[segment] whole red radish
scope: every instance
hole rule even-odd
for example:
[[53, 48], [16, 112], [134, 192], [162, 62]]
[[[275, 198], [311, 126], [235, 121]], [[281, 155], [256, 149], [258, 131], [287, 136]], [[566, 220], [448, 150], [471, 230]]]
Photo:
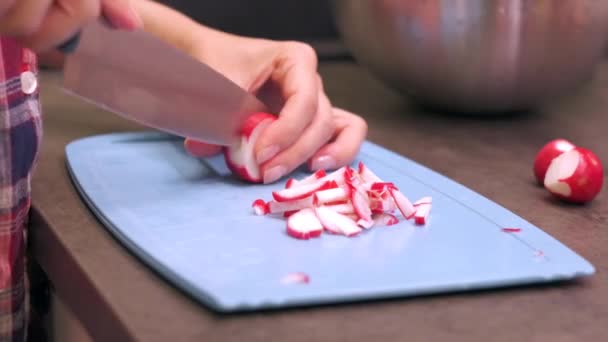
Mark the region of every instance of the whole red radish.
[[542, 185], [544, 182], [545, 175], [550, 164], [552, 160], [563, 153], [571, 150], [575, 148], [575, 145], [564, 139], [554, 139], [543, 146], [537, 154], [534, 163], [534, 171], [535, 177], [538, 183]]
[[598, 195], [602, 188], [603, 184], [603, 167], [598, 157], [588, 149], [577, 147], [569, 151], [563, 153], [554, 159], [548, 167], [544, 181], [545, 188], [557, 197], [568, 202], [579, 203], [583, 203], [591, 201]]
[[262, 177], [259, 166], [256, 160], [254, 150], [257, 140], [264, 129], [276, 119], [276, 116], [267, 113], [259, 112], [251, 115], [245, 122], [240, 131], [240, 140], [234, 144], [223, 149], [225, 161], [228, 167], [235, 175], [244, 180], [254, 183], [258, 183], [262, 182]]

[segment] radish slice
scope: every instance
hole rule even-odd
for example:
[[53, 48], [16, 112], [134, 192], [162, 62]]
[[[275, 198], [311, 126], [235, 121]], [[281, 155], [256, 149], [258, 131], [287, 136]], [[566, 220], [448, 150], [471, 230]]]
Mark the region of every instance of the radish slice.
[[354, 187], [351, 190], [351, 201], [354, 208], [355, 212], [358, 216], [363, 222], [368, 222], [361, 224], [366, 228], [372, 221], [370, 205], [370, 201], [366, 194], [358, 189]]
[[281, 279], [281, 283], [286, 285], [295, 284], [308, 284], [310, 281], [310, 277], [306, 274], [302, 272], [296, 272], [287, 275]]
[[319, 204], [326, 204], [332, 202], [343, 201], [349, 198], [350, 194], [350, 189], [347, 187], [338, 187], [329, 189], [316, 191], [313, 196], [314, 196], [314, 203]]
[[277, 191], [272, 192], [273, 198], [278, 202], [291, 201], [304, 198], [312, 195], [314, 192], [332, 187], [335, 182], [333, 183], [329, 181], [320, 181], [320, 180], [313, 183], [288, 188]]
[[308, 239], [320, 236], [323, 230], [323, 226], [317, 217], [315, 211], [310, 208], [305, 208], [289, 216], [287, 220], [287, 233], [291, 236], [298, 239]]
[[265, 113], [255, 113], [248, 118], [240, 132], [241, 136], [240, 140], [235, 144], [228, 146], [223, 149], [224, 157], [227, 167], [237, 176], [247, 181], [254, 183], [258, 183], [262, 182], [262, 177], [254, 153], [254, 148], [258, 138], [261, 134], [272, 122], [276, 120], [276, 116]]
[[363, 182], [384, 182], [380, 178], [367, 167], [363, 162], [359, 162], [358, 165], [358, 172]]
[[312, 195], [304, 198], [290, 201], [286, 201], [280, 202], [274, 200], [267, 203], [268, 207], [269, 213], [282, 213], [288, 211], [292, 211], [312, 207], [313, 203]]
[[373, 215], [374, 225], [377, 226], [390, 226], [399, 223], [399, 219], [395, 216], [389, 213], [379, 213], [381, 214], [377, 214]]
[[431, 209], [432, 204], [430, 203], [423, 203], [418, 206], [414, 216], [415, 223], [419, 225], [424, 225], [426, 222]]
[[396, 188], [392, 188], [389, 190], [391, 195], [394, 200], [397, 207], [402, 214], [404, 218], [409, 219], [415, 215], [416, 210], [409, 200]]
[[336, 204], [332, 204], [330, 205], [326, 204], [325, 207], [333, 211], [337, 212], [341, 214], [354, 214], [355, 212], [353, 206], [349, 201], [348, 203]]
[[257, 199], [253, 202], [252, 206], [256, 215], [265, 215], [271, 212], [270, 211], [268, 204], [262, 199]]
[[341, 234], [350, 237], [358, 235], [363, 229], [357, 225], [357, 222], [347, 216], [334, 211], [329, 208], [322, 205], [314, 208], [316, 214], [319, 220], [325, 229], [332, 233], [337, 234]]
[[503, 228], [501, 229], [503, 232], [512, 233], [517, 233], [521, 232], [522, 229], [520, 228]]
[[358, 219], [357, 222], [358, 225], [366, 229], [369, 229], [373, 227], [375, 223], [375, 221], [371, 219], [370, 220]]
[[325, 170], [321, 169], [306, 177], [300, 180], [295, 180], [295, 185], [302, 185], [309, 184], [313, 183], [322, 178], [326, 176], [326, 174]]

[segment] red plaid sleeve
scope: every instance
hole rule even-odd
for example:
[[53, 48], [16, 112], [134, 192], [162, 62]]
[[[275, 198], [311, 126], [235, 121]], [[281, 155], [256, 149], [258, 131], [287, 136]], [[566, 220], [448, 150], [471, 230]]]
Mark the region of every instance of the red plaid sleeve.
[[15, 42], [10, 39], [0, 37], [0, 342], [26, 341], [28, 295], [25, 271], [25, 254], [27, 218], [30, 206], [30, 174], [36, 158], [41, 135], [40, 113], [37, 90], [34, 91], [36, 82], [31, 76], [36, 74], [36, 64], [34, 54], [22, 48]]

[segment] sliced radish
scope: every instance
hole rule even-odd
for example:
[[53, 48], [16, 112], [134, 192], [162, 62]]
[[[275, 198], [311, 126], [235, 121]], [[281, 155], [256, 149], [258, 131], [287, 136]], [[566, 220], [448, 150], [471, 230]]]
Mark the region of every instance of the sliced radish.
[[358, 172], [363, 182], [384, 182], [362, 162], [358, 162]]
[[390, 226], [399, 223], [399, 219], [396, 216], [389, 213], [381, 213], [373, 215], [374, 225], [377, 226]]
[[326, 204], [325, 207], [333, 211], [343, 214], [354, 214], [355, 210], [353, 206], [350, 202], [346, 202], [348, 203], [334, 204]]
[[521, 232], [522, 229], [520, 228], [503, 228], [501, 229], [503, 232], [512, 233], [517, 233]]
[[291, 210], [283, 212], [283, 217], [287, 218], [292, 215], [299, 211], [300, 210]]
[[356, 221], [359, 226], [363, 228], [368, 229], [372, 228], [376, 222], [372, 219], [367, 220], [361, 219], [360, 218]]
[[358, 216], [364, 223], [361, 225], [366, 226], [372, 222], [371, 212], [370, 205], [370, 201], [366, 193], [355, 187], [351, 187], [351, 201], [354, 208], [355, 212]]
[[268, 212], [273, 214], [276, 213], [282, 213], [284, 212], [298, 210], [306, 208], [312, 207], [313, 201], [312, 195], [307, 197], [290, 201], [286, 201], [280, 202], [273, 200], [267, 203], [268, 208]]
[[323, 230], [323, 226], [312, 208], [306, 208], [298, 211], [287, 218], [287, 233], [291, 236], [298, 239], [308, 239], [320, 236]]
[[302, 179], [295, 182], [296, 185], [301, 185], [313, 183], [322, 178], [326, 176], [326, 171], [322, 169], [321, 169], [306, 177]]
[[539, 184], [543, 184], [547, 170], [552, 160], [563, 153], [575, 149], [573, 148], [577, 147], [570, 142], [564, 139], [557, 139], [550, 141], [541, 148], [537, 154], [535, 159], [533, 168], [534, 174], [536, 179]]
[[268, 204], [262, 199], [257, 199], [253, 202], [252, 206], [256, 215], [265, 215], [271, 212], [270, 211]]
[[316, 191], [313, 196], [314, 196], [314, 202], [317, 204], [325, 204], [339, 201], [343, 201], [349, 198], [350, 194], [350, 189], [347, 187], [337, 187], [335, 188]]
[[405, 195], [400, 191], [396, 188], [392, 188], [388, 190], [394, 200], [397, 207], [402, 214], [405, 219], [409, 219], [413, 217], [416, 212], [416, 209]]
[[316, 182], [299, 186], [292, 187], [272, 192], [272, 195], [275, 200], [279, 202], [291, 201], [304, 198], [310, 196], [317, 191], [326, 189], [334, 186], [335, 182], [318, 180]]
[[240, 140], [234, 144], [223, 148], [224, 158], [229, 169], [240, 178], [247, 181], [255, 183], [259, 183], [263, 181], [254, 153], [254, 148], [258, 138], [261, 134], [271, 123], [277, 119], [276, 116], [265, 113], [253, 113], [245, 122], [240, 132]]
[[572, 150], [562, 153], [552, 161], [547, 170], [544, 182], [545, 188], [555, 196], [563, 200], [575, 203], [584, 203], [593, 200], [601, 190], [603, 183], [603, 167], [598, 157], [592, 151], [579, 147], [577, 147]]
[[281, 283], [288, 285], [293, 284], [307, 284], [310, 282], [310, 278], [306, 273], [300, 272], [295, 272], [287, 275], [281, 279]]
[[329, 208], [322, 205], [314, 208], [314, 209], [317, 216], [324, 228], [330, 232], [336, 234], [341, 234], [350, 237], [358, 235], [363, 229], [357, 225], [357, 222], [347, 216], [334, 211]]
[[427, 218], [430, 212], [432, 205], [431, 203], [422, 203], [417, 206], [417, 208], [414, 217], [415, 223], [419, 225], [423, 225], [426, 224]]

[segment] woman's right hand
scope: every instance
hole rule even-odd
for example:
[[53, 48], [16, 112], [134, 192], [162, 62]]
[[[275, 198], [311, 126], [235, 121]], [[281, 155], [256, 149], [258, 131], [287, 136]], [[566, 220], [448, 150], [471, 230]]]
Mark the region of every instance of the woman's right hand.
[[42, 52], [54, 49], [70, 39], [86, 24], [102, 16], [110, 22], [115, 28], [130, 30], [141, 27], [143, 23], [131, 3], [132, 0], [0, 0], [0, 35], [14, 37], [25, 46], [37, 52]]

